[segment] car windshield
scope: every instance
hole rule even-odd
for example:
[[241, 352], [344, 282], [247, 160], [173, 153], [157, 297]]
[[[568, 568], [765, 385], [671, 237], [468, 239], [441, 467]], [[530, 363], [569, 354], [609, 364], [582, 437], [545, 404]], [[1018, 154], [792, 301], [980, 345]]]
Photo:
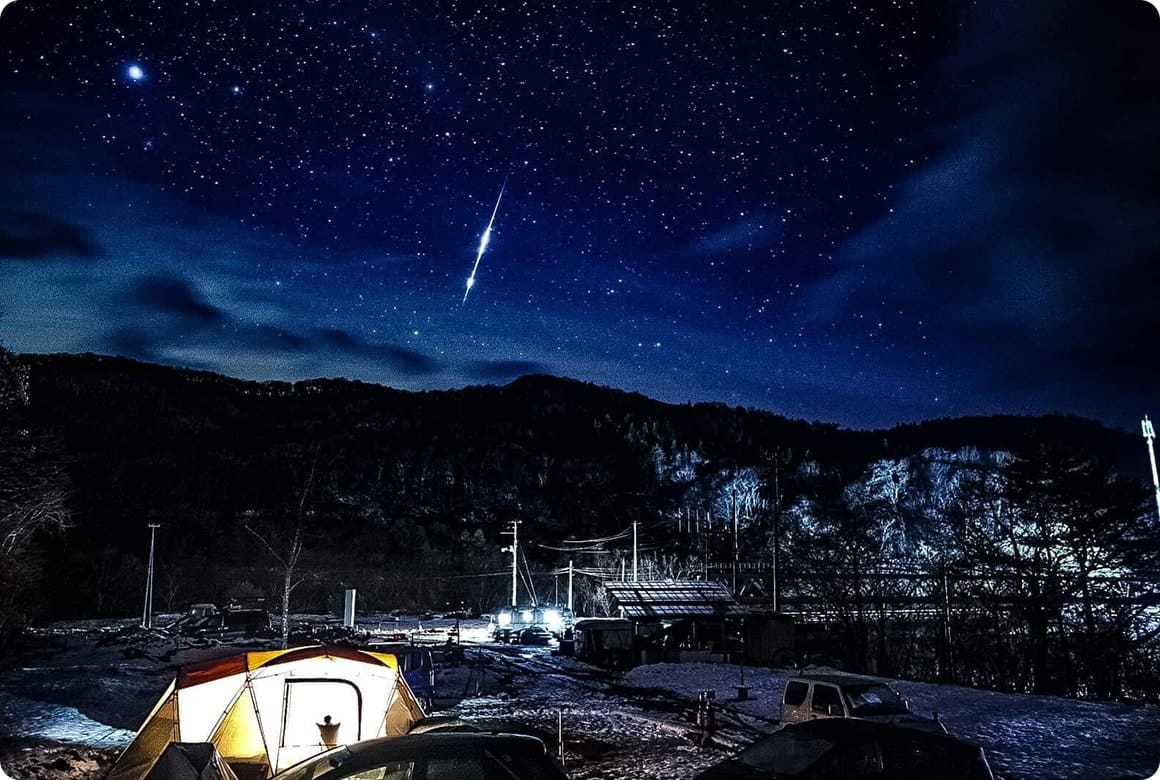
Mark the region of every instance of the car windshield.
[[906, 705], [896, 692], [887, 686], [878, 684], [872, 684], [861, 686], [845, 686], [843, 689], [849, 703], [851, 715], [858, 716], [903, 714], [907, 712]]
[[437, 749], [422, 743], [412, 743], [406, 751], [387, 748], [379, 758], [365, 751], [356, 757], [346, 748], [339, 748], [301, 763], [277, 776], [277, 780], [563, 780], [563, 776], [545, 756], [523, 749], [510, 749], [503, 745], [495, 749], [442, 745]]
[[747, 747], [737, 755], [736, 761], [759, 770], [775, 774], [792, 776], [802, 774], [811, 767], [835, 745], [832, 741], [811, 736], [806, 736], [789, 729], [783, 729]]
[[310, 780], [340, 765], [350, 757], [350, 752], [346, 747], [342, 746], [305, 760], [297, 765], [283, 771], [279, 776], [279, 780]]

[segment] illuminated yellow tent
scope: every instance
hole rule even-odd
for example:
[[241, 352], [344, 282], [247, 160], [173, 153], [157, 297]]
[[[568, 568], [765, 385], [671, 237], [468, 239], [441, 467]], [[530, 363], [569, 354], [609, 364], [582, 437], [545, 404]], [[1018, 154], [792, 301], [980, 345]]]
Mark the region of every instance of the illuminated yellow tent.
[[184, 668], [155, 705], [135, 737], [110, 771], [107, 780], [143, 780], [171, 742], [210, 742], [242, 780], [260, 779], [324, 750], [319, 726], [327, 716], [338, 726], [338, 743], [349, 743], [376, 737], [405, 734], [425, 713], [404, 680], [393, 655], [339, 647], [308, 647], [285, 650], [247, 653]]

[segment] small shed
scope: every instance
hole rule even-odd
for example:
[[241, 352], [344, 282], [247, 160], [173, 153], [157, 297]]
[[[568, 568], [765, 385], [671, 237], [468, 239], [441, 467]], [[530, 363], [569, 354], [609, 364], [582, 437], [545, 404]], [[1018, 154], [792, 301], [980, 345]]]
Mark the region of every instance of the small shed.
[[702, 617], [723, 618], [729, 616], [739, 616], [746, 613], [727, 586], [715, 581], [688, 581], [664, 580], [660, 581], [624, 581], [606, 582], [605, 586], [614, 607], [622, 616], [633, 620]]
[[741, 620], [741, 633], [745, 656], [751, 662], [779, 667], [791, 666], [797, 662], [796, 643], [796, 624], [792, 616], [770, 610], [755, 610]]
[[620, 618], [584, 618], [576, 621], [574, 626], [575, 648], [576, 658], [606, 667], [626, 667], [630, 665], [635, 641], [635, 626], [631, 620]]
[[666, 581], [605, 582], [613, 608], [634, 625], [636, 642], [633, 658], [642, 662], [655, 660], [676, 661], [688, 660], [725, 661], [745, 659], [757, 663], [789, 663], [793, 658], [793, 619], [780, 613], [756, 610], [740, 603], [726, 584], [713, 581]]

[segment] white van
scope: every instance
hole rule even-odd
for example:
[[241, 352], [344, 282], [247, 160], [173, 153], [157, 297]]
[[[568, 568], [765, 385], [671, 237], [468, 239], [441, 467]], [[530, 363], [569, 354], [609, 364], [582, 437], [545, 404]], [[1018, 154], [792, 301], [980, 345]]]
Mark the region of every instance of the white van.
[[780, 720], [783, 724], [801, 722], [822, 718], [853, 718], [886, 723], [946, 734], [946, 729], [937, 719], [918, 716], [911, 713], [909, 705], [887, 682], [870, 678], [841, 674], [801, 674], [787, 680], [783, 695]]

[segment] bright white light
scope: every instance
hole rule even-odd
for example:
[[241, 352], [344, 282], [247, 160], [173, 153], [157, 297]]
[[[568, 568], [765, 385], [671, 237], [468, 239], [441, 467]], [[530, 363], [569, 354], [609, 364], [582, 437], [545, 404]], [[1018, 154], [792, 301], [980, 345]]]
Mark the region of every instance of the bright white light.
[[531, 610], [522, 610], [521, 613], [521, 620], [526, 623], [532, 622], [533, 614]]
[[484, 232], [481, 236], [476, 258], [470, 275], [468, 279], [463, 298], [462, 303], [465, 304], [469, 293], [473, 286], [480, 262], [488, 244], [495, 219], [506, 185], [507, 180], [505, 178], [488, 224]]
[[143, 70], [139, 65], [133, 64], [127, 68], [127, 74], [130, 79], [134, 81], [139, 81], [143, 79], [145, 75]]
[[497, 617], [497, 621], [498, 625], [503, 626], [509, 626], [512, 620], [510, 612], [500, 612]]
[[558, 610], [550, 609], [544, 611], [544, 621], [548, 630], [554, 633], [563, 629], [563, 614]]

